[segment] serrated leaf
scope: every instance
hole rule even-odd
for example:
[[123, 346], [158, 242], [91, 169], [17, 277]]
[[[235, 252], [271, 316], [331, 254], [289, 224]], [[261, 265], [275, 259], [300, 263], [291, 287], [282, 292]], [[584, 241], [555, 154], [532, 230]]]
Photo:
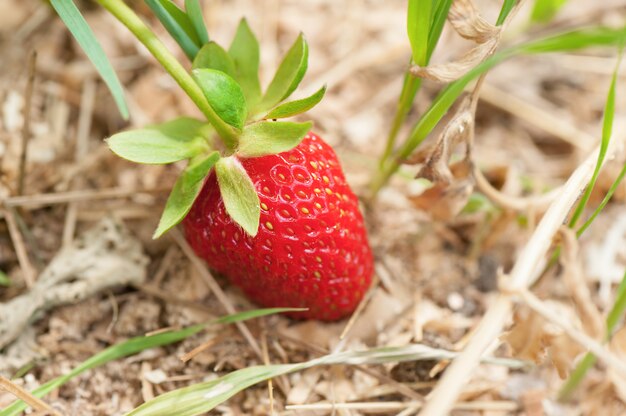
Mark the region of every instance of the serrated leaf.
[[262, 100], [261, 109], [271, 108], [289, 96], [294, 91], [301, 81], [306, 71], [308, 63], [308, 46], [302, 34], [300, 34], [290, 49], [286, 54], [281, 63]]
[[431, 18], [432, 0], [409, 0], [408, 4], [407, 19], [407, 31], [412, 51], [412, 57], [414, 62], [421, 66], [427, 65], [427, 55], [429, 40], [429, 35]]
[[202, 90], [209, 104], [220, 118], [225, 122], [239, 129], [243, 127], [247, 114], [246, 102], [241, 88], [233, 78], [223, 72], [212, 69], [195, 69], [192, 72], [194, 78]]
[[190, 118], [183, 117], [158, 125], [148, 126], [142, 129], [131, 130], [118, 133], [107, 139], [107, 143], [112, 151], [122, 158], [138, 163], [151, 164], [166, 164], [193, 157], [207, 150], [209, 146], [206, 139], [211, 131], [211, 126], [205, 122]]
[[189, 59], [193, 60], [199, 49], [200, 45], [200, 41], [195, 31], [195, 29], [188, 15], [170, 0], [144, 0], [151, 9], [166, 29], [183, 50]]
[[97, 39], [78, 9], [75, 5], [72, 0], [51, 0], [51, 4], [61, 19], [70, 31], [100, 75], [109, 89], [122, 116], [126, 120], [129, 116], [128, 109], [125, 101], [123, 88], [112, 66]]
[[191, 161], [187, 168], [181, 174], [175, 184], [169, 196], [163, 213], [157, 228], [153, 236], [154, 239], [158, 238], [173, 227], [182, 221], [189, 211], [201, 190], [205, 180], [213, 166], [220, 160], [220, 152], [214, 151], [207, 156]]
[[264, 118], [267, 119], [274, 119], [291, 117], [309, 110], [319, 103], [322, 99], [326, 91], [326, 87], [325, 84], [322, 88], [310, 96], [303, 99], [293, 101], [279, 105], [268, 113]]
[[185, 10], [188, 17], [192, 25], [199, 40], [201, 45], [203, 45], [209, 42], [209, 38], [206, 26], [203, 18], [202, 9], [199, 0], [185, 0]]
[[254, 186], [249, 176], [241, 164], [234, 155], [219, 160], [216, 164], [216, 172], [222, 198], [227, 212], [234, 222], [241, 226], [246, 233], [253, 237], [257, 235], [260, 217], [260, 203], [258, 195]]
[[247, 126], [244, 130], [240, 138], [237, 154], [243, 157], [257, 157], [284, 152], [290, 150], [298, 145], [310, 130], [312, 126], [312, 122], [299, 123], [289, 122], [280, 122], [262, 121]]
[[244, 92], [249, 108], [253, 108], [261, 97], [261, 90], [258, 72], [260, 56], [259, 45], [258, 41], [245, 19], [241, 19], [234, 38], [231, 44], [228, 52], [235, 63], [236, 73], [235, 79], [239, 82]]
[[192, 66], [193, 69], [214, 69], [225, 73], [234, 78], [236, 70], [234, 62], [230, 56], [221, 46], [216, 43], [211, 41], [202, 47], [194, 59]]

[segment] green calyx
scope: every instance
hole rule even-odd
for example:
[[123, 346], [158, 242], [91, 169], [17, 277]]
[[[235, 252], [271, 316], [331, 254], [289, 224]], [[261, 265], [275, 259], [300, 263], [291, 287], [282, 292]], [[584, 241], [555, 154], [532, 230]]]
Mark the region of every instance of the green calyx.
[[[308, 97], [285, 102], [296, 89], [305, 75], [308, 62], [308, 44], [301, 33], [284, 57], [267, 89], [263, 93], [259, 79], [260, 48], [257, 40], [245, 19], [241, 20], [233, 40], [227, 50], [210, 39], [203, 22], [199, 0], [185, 0], [185, 10], [180, 9], [170, 0], [146, 0], [146, 2], [192, 62], [191, 75], [209, 105], [219, 119], [216, 123], [183, 117], [161, 124], [115, 134], [106, 141], [113, 152], [130, 161], [147, 164], [166, 164], [188, 159], [188, 165], [181, 173], [168, 199], [154, 238], [159, 237], [184, 219], [199, 194], [206, 179], [214, 169], [226, 210], [231, 217], [248, 235], [255, 236], [258, 230], [260, 214], [259, 199], [253, 183], [238, 159], [260, 157], [287, 151], [297, 146], [311, 129], [312, 122], [290, 122], [277, 120], [297, 115], [309, 110], [321, 101], [326, 91], [325, 85]], [[233, 137], [223, 138], [217, 134], [225, 127], [233, 131]]]

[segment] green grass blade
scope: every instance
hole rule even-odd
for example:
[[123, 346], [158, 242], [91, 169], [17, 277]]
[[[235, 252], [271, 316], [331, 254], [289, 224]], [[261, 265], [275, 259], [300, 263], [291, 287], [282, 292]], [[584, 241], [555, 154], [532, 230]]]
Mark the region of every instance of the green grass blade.
[[[503, 24], [505, 20], [508, 16], [515, 5], [517, 1], [518, 0], [504, 0], [500, 13], [497, 20], [496, 25], [499, 26]], [[544, 0], [540, 0], [538, 1], [542, 1]]]
[[626, 163], [609, 189], [607, 193], [598, 207], [594, 211], [587, 221], [577, 230], [577, 236], [580, 237], [593, 222], [596, 218], [602, 211], [611, 199], [613, 195], [626, 175]]
[[605, 158], [607, 152], [613, 129], [613, 125], [615, 108], [615, 100], [618, 71], [621, 61], [621, 53], [614, 70], [604, 109], [602, 135], [601, 143], [597, 161], [592, 177], [585, 191], [572, 216], [569, 223], [570, 228], [575, 227], [587, 204], [594, 188]]
[[65, 24], [81, 47], [100, 75], [109, 89], [123, 118], [128, 120], [129, 114], [128, 109], [125, 101], [123, 88], [111, 64], [107, 58], [99, 42], [78, 9], [75, 5], [72, 0], [51, 0], [51, 4], [61, 19]]
[[553, 19], [561, 8], [566, 4], [567, 0], [535, 0], [535, 1], [531, 15], [531, 21], [537, 23], [547, 23]]
[[[143, 404], [125, 416], [149, 416], [162, 415], [193, 416], [210, 411], [236, 394], [253, 385], [278, 376], [318, 366], [340, 364], [351, 365], [372, 364], [433, 359], [438, 360], [454, 358], [457, 354], [449, 351], [432, 348], [418, 344], [399, 347], [383, 347], [362, 351], [349, 351], [324, 356], [301, 363], [247, 367], [211, 381], [192, 385], [163, 394]], [[486, 357], [483, 361], [513, 368], [522, 368], [528, 364], [517, 360], [498, 359]]]
[[449, 10], [453, 0], [440, 0], [435, 2], [435, 7], [433, 11], [429, 34], [428, 35], [427, 58], [430, 59], [440, 38], [445, 22], [446, 22]]
[[521, 54], [534, 54], [581, 49], [592, 46], [609, 46], [621, 44], [626, 34], [626, 28], [616, 30], [599, 27], [594, 28], [571, 31], [532, 41], [500, 51], [472, 69], [462, 77], [445, 88], [436, 98], [414, 127], [409, 138], [399, 153], [399, 158], [403, 159], [410, 155], [432, 130], [460, 95], [468, 84], [480, 75], [505, 60]]
[[182, 49], [188, 58], [193, 61], [201, 46], [199, 38], [196, 34], [195, 29], [188, 15], [181, 10], [170, 0], [144, 0], [166, 29]]
[[427, 65], [428, 40], [431, 24], [432, 0], [409, 0], [408, 4], [407, 21], [407, 33], [411, 45], [413, 62], [421, 66]]
[[209, 37], [205, 22], [203, 18], [202, 9], [199, 0], [185, 0], [185, 7], [186, 13], [191, 23], [200, 42], [200, 46], [201, 46], [209, 42]]
[[[53, 379], [30, 392], [34, 396], [40, 398], [63, 385], [71, 379], [84, 372], [117, 359], [132, 355], [147, 349], [171, 344], [182, 340], [199, 332], [209, 325], [218, 324], [229, 324], [278, 313], [296, 311], [302, 311], [302, 308], [268, 308], [240, 312], [222, 317], [208, 323], [194, 325], [177, 331], [170, 331], [148, 336], [143, 336], [132, 338], [124, 342], [112, 346], [91, 357], [65, 375]], [[0, 416], [16, 416], [28, 407], [23, 401], [17, 400], [6, 408], [0, 411]]]

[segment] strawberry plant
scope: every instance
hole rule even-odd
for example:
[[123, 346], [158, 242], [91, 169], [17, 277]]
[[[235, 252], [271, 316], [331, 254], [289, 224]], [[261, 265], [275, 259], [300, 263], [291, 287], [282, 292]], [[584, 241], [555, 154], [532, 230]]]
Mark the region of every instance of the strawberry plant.
[[[154, 236], [158, 238], [182, 221], [189, 243], [212, 269], [226, 276], [255, 302], [268, 307], [287, 306], [309, 308], [305, 313], [292, 313], [293, 317], [332, 320], [343, 318], [354, 310], [369, 286], [373, 269], [373, 261], [357, 199], [345, 180], [339, 161], [331, 147], [319, 136], [311, 131], [312, 122], [293, 122], [282, 120], [303, 113], [320, 102], [326, 87], [303, 99], [288, 101], [307, 71], [308, 45], [302, 33], [286, 53], [271, 82], [263, 92], [259, 80], [259, 43], [244, 18], [241, 22], [228, 49], [209, 39], [198, 0], [186, 0], [184, 11], [169, 0], [146, 0], [148, 5], [190, 60], [192, 70], [188, 73], [132, 10], [119, 0], [98, 1], [130, 29], [146, 46], [204, 113], [206, 120], [183, 117], [140, 129], [120, 132], [106, 139], [110, 149], [124, 159], [143, 164], [168, 164], [187, 160], [187, 164], [172, 189]], [[85, 49], [96, 40], [71, 1], [53, 0], [52, 4]], [[122, 103], [117, 80], [98, 46], [87, 55], [103, 68], [118, 102]]]

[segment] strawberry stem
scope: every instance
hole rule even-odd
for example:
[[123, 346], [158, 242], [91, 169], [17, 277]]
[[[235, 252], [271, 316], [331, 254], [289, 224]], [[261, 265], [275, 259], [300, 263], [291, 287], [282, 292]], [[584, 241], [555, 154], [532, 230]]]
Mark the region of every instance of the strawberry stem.
[[182, 88], [210, 122], [229, 149], [234, 149], [236, 144], [236, 138], [234, 129], [223, 121], [215, 112], [206, 99], [202, 91], [190, 75], [165, 46], [137, 15], [134, 11], [127, 6], [122, 0], [95, 0], [130, 30], [135, 36], [149, 51]]

